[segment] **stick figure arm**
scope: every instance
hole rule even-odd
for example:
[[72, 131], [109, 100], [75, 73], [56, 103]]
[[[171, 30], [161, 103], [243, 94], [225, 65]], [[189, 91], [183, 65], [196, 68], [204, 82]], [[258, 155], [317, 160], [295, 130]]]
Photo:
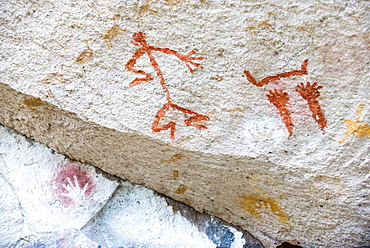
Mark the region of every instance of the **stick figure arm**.
[[146, 53], [147, 53], [146, 49], [142, 48], [139, 48], [132, 57], [126, 64], [126, 69], [129, 71], [140, 74], [145, 75], [145, 77], [143, 78], [137, 78], [132, 81], [129, 85], [131, 87], [139, 84], [142, 82], [148, 82], [154, 79], [153, 78], [149, 73], [147, 73], [144, 71], [133, 68], [135, 66], [137, 59], [138, 59]]
[[204, 68], [197, 63], [193, 62], [193, 60], [201, 60], [206, 58], [204, 57], [193, 57], [191, 56], [198, 52], [198, 49], [194, 49], [188, 53], [186, 54], [181, 54], [176, 51], [172, 49], [166, 48], [161, 48], [157, 47], [149, 46], [149, 49], [153, 51], [158, 51], [162, 52], [166, 54], [173, 54], [177, 57], [182, 61], [184, 61], [190, 72], [193, 73], [193, 70], [190, 65], [194, 66], [195, 67]]
[[270, 81], [276, 81], [281, 79], [282, 78], [286, 78], [290, 77], [295, 76], [307, 75], [308, 73], [307, 69], [308, 59], [307, 59], [303, 61], [303, 62], [300, 70], [295, 70], [274, 75], [275, 76], [269, 76], [262, 79], [261, 81], [257, 82], [257, 80], [253, 77], [249, 71], [245, 70], [244, 71], [248, 81], [258, 87], [262, 87], [263, 86]]

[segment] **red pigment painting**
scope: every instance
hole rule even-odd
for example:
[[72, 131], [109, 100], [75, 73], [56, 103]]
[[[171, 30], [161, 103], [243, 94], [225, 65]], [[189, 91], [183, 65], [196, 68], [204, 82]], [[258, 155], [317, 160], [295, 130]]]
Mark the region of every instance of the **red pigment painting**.
[[270, 90], [268, 95], [267, 93], [267, 96], [269, 101], [278, 109], [279, 113], [282, 118], [282, 122], [285, 124], [287, 129], [289, 133], [289, 138], [293, 133], [293, 128], [294, 124], [293, 124], [289, 109], [288, 108], [288, 104], [289, 100], [288, 93], [283, 91], [281, 88], [280, 90], [274, 89], [276, 90]]
[[323, 132], [324, 134], [324, 128], [327, 127], [327, 121], [324, 116], [323, 112], [319, 103], [317, 99], [320, 95], [319, 89], [323, 88], [323, 86], [318, 86], [317, 82], [315, 82], [312, 86], [308, 81], [305, 86], [303, 83], [302, 83], [298, 85], [296, 91], [301, 95], [303, 99], [307, 101], [309, 108], [312, 113], [312, 116], [315, 121], [319, 124], [320, 128]]
[[[319, 89], [323, 89], [323, 86], [319, 86], [316, 82], [311, 85], [308, 81], [306, 84], [302, 83], [298, 84], [296, 90], [307, 103], [312, 114], [312, 118], [317, 122], [321, 130], [325, 133], [324, 129], [327, 127], [327, 121], [324, 116], [324, 114], [319, 103], [317, 99], [320, 95]], [[273, 90], [270, 90], [267, 96], [269, 101], [278, 109], [279, 113], [282, 118], [282, 121], [285, 125], [289, 133], [289, 139], [292, 135], [294, 126], [288, 106], [290, 99], [287, 92], [285, 92], [281, 89], [277, 89]], [[244, 72], [249, 82], [258, 87], [261, 87], [265, 85], [270, 82], [274, 82], [278, 81], [283, 78], [306, 75], [308, 74], [307, 66], [309, 61], [307, 59], [303, 61], [300, 70], [295, 70], [274, 75], [263, 78], [261, 81], [257, 82], [257, 80], [253, 77], [249, 71], [245, 70]]]
[[296, 70], [279, 74], [273, 76], [269, 76], [262, 79], [261, 81], [257, 82], [255, 78], [253, 77], [249, 71], [245, 70], [244, 71], [249, 82], [253, 84], [258, 87], [262, 87], [263, 86], [270, 81], [277, 81], [281, 79], [281, 78], [285, 78], [295, 76], [299, 76], [308, 74], [307, 67], [308, 61], [309, 60], [305, 59], [301, 66], [301, 70]]
[[129, 85], [130, 87], [135, 86], [143, 82], [148, 82], [154, 79], [149, 73], [134, 68], [137, 60], [141, 57], [146, 54], [149, 58], [151, 65], [154, 69], [159, 79], [167, 101], [157, 113], [151, 127], [153, 132], [159, 132], [163, 130], [170, 130], [170, 139], [174, 140], [177, 122], [171, 121], [166, 124], [161, 125], [160, 123], [161, 119], [165, 116], [167, 111], [171, 109], [177, 110], [189, 115], [191, 116], [183, 122], [188, 126], [192, 126], [198, 129], [207, 129], [207, 127], [197, 123], [209, 120], [209, 117], [207, 116], [179, 106], [173, 103], [169, 90], [166, 85], [164, 76], [155, 58], [152, 54], [153, 51], [157, 51], [166, 54], [172, 54], [185, 63], [190, 72], [194, 74], [192, 66], [202, 68], [199, 64], [194, 62], [194, 60], [199, 60], [206, 59], [203, 57], [194, 57], [192, 56], [199, 51], [195, 49], [186, 54], [181, 54], [174, 50], [167, 48], [162, 48], [149, 45], [146, 40], [146, 34], [143, 32], [137, 32], [133, 34], [134, 46], [141, 46], [134, 54], [131, 59], [127, 62], [126, 66], [127, 70], [135, 73], [144, 75], [146, 77], [134, 79]]
[[55, 193], [57, 197], [65, 207], [74, 206], [80, 197], [86, 198], [90, 197], [95, 191], [95, 185], [88, 171], [80, 165], [76, 163], [72, 163], [65, 166], [58, 172], [54, 180], [55, 189]]

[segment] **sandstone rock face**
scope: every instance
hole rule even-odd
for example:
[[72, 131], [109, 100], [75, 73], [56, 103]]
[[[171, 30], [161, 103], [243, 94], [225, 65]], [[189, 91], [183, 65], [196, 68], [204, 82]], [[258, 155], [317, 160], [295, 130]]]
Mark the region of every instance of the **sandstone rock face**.
[[219, 247], [232, 248], [240, 248], [244, 247], [263, 248], [262, 244], [248, 233], [236, 227], [230, 225], [213, 216], [203, 213], [196, 212], [193, 208], [157, 193], [142, 186], [136, 185], [105, 173], [90, 165], [74, 161], [37, 142], [0, 125], [0, 219], [2, 228], [0, 232], [0, 247], [8, 248], [53, 247], [64, 247], [68, 248], [77, 247], [89, 248], [140, 247], [213, 248]]
[[269, 1], [251, 2], [239, 0], [221, 1], [200, 0], [92, 1], [29, 1], [25, 3], [12, 0], [1, 5], [1, 34], [0, 122], [73, 158], [96, 166], [107, 172], [143, 185], [242, 227], [258, 238], [267, 248], [285, 242], [307, 247], [360, 247], [370, 244], [369, 215], [370, 106], [369, 95], [369, 3], [365, 1]]

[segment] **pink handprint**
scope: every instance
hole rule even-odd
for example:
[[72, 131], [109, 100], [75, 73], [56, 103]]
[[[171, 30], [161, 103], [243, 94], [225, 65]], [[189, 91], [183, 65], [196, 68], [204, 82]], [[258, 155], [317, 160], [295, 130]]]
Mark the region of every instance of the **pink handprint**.
[[95, 189], [94, 183], [87, 170], [80, 166], [76, 164], [69, 164], [62, 169], [56, 176], [54, 180], [55, 190], [57, 197], [65, 207], [73, 206], [79, 206], [85, 202], [93, 193]]

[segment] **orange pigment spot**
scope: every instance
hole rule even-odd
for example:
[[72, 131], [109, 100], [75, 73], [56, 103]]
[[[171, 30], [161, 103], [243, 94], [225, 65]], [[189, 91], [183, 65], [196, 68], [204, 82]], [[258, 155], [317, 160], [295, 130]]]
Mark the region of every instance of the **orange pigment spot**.
[[30, 99], [26, 99], [21, 102], [26, 105], [27, 105], [28, 108], [32, 111], [34, 111], [36, 106], [37, 107], [46, 105], [48, 105], [39, 98], [32, 98]]
[[346, 119], [344, 120], [347, 125], [347, 131], [345, 132], [345, 136], [338, 142], [342, 143], [345, 142], [352, 134], [358, 137], [369, 137], [370, 139], [370, 128], [369, 124], [361, 124], [360, 117], [361, 114], [364, 108], [364, 104], [360, 104], [359, 107], [359, 108], [356, 112], [356, 121], [352, 121], [348, 119]]
[[181, 158], [185, 158], [184, 157], [181, 153], [176, 153], [178, 154], [174, 154], [171, 158], [167, 160], [163, 160], [162, 162], [175, 162], [181, 159]]
[[179, 180], [179, 171], [178, 170], [174, 170], [173, 173], [173, 178], [166, 179], [169, 180]]
[[288, 222], [288, 218], [287, 216], [279, 206], [276, 201], [270, 198], [263, 197], [252, 195], [247, 195], [249, 196], [244, 196], [240, 198], [240, 202], [243, 209], [249, 214], [255, 217], [260, 218], [261, 218], [260, 210], [267, 210], [271, 211], [271, 213], [276, 215], [277, 216], [279, 221], [283, 223], [287, 223]]
[[174, 191], [174, 193], [179, 194], [184, 194], [186, 190], [187, 191], [188, 189], [192, 189], [182, 184], [176, 189], [178, 190]]

